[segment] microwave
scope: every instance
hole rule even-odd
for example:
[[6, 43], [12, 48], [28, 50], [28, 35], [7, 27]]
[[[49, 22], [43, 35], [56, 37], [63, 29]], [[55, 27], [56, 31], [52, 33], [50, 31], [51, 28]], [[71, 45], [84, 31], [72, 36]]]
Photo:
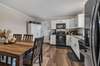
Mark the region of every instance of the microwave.
[[66, 27], [66, 23], [57, 23], [56, 25], [56, 29], [65, 29]]

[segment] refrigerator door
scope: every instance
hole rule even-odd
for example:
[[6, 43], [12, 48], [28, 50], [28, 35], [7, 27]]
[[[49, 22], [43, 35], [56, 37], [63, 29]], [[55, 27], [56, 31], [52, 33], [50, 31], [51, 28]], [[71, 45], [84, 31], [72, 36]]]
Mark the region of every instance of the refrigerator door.
[[99, 52], [100, 48], [99, 49], [100, 45], [100, 33], [99, 35], [100, 31], [100, 2], [97, 2], [97, 3], [94, 9], [91, 19], [91, 26], [90, 31], [91, 29], [90, 34], [90, 44], [92, 56], [93, 64], [93, 66], [100, 66], [98, 65], [99, 63], [99, 54], [100, 50]]

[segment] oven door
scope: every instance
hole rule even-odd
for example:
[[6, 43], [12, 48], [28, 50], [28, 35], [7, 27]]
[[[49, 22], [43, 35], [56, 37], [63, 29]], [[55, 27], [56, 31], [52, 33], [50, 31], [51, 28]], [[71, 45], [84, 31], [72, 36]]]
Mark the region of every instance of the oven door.
[[92, 15], [92, 19], [90, 20], [92, 20], [91, 24], [91, 28], [90, 31], [91, 29], [90, 34], [90, 44], [92, 56], [93, 66], [99, 66], [100, 60], [100, 56], [99, 58], [100, 54], [99, 56], [100, 52], [100, 2], [97, 2], [97, 3], [94, 10]]

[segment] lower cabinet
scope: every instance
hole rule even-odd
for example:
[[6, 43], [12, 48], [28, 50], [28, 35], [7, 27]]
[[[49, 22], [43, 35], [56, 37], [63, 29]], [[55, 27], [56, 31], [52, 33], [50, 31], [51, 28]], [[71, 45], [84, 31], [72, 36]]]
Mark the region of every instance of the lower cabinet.
[[71, 36], [70, 35], [66, 35], [66, 46], [71, 46]]
[[80, 54], [79, 45], [78, 41], [79, 39], [72, 36], [71, 37], [71, 47], [74, 52], [78, 58], [79, 60], [80, 58]]
[[50, 38], [50, 44], [52, 45], [56, 45], [56, 35], [51, 35]]

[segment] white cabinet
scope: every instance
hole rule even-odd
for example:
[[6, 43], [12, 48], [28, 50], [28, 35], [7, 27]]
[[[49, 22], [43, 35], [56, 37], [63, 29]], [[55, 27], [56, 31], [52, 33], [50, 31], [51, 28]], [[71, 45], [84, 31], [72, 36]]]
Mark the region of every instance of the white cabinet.
[[59, 20], [57, 20], [51, 21], [51, 29], [56, 29], [56, 24], [59, 23], [65, 23], [66, 25], [66, 29], [69, 28], [77, 27], [78, 22], [77, 24], [78, 20], [77, 22], [75, 18], [71, 18], [71, 19]]
[[71, 40], [70, 42], [71, 36], [70, 35], [66, 35], [66, 46], [71, 46]]
[[66, 28], [69, 28], [70, 24], [69, 26], [69, 21], [66, 21]]
[[71, 19], [70, 19], [69, 23], [69, 27], [72, 28], [76, 28], [77, 26], [77, 22], [75, 18]]
[[56, 29], [56, 23], [57, 22], [53, 21], [51, 23], [51, 29]]
[[72, 36], [71, 37], [71, 47], [75, 53], [78, 58], [80, 59], [80, 54], [79, 45], [78, 41], [79, 39]]
[[79, 14], [78, 17], [78, 27], [84, 28], [85, 23], [85, 19], [83, 18], [85, 18], [85, 14]]
[[50, 38], [50, 44], [55, 45], [56, 43], [56, 35], [51, 35]]

